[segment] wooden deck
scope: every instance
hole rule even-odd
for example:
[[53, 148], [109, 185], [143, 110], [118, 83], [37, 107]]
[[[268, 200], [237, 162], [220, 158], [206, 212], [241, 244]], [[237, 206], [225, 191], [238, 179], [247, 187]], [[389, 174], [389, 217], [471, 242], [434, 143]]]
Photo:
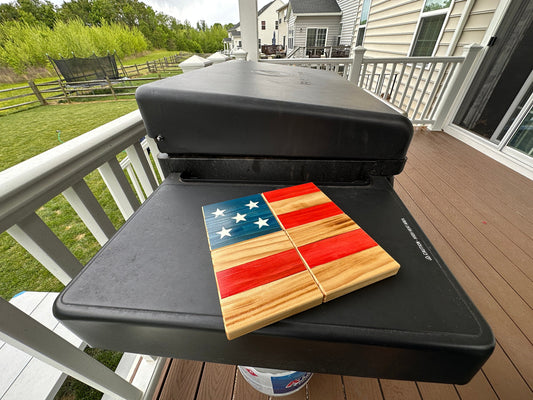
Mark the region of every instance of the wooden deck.
[[[419, 130], [415, 135], [408, 155], [409, 159], [404, 172], [396, 178], [395, 189], [456, 277], [492, 327], [497, 340], [496, 349], [482, 369], [469, 384], [462, 386], [315, 374], [305, 389], [284, 399], [338, 400], [373, 399], [485, 399], [533, 399], [533, 182], [514, 172], [446, 134]], [[168, 361], [155, 397], [160, 400], [179, 399], [251, 400], [269, 398], [252, 389], [232, 366], [173, 359]]]

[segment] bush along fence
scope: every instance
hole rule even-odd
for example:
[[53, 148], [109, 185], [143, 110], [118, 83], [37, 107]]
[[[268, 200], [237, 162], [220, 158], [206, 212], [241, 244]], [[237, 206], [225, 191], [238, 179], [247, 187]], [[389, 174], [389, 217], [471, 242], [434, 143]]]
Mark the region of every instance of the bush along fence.
[[[39, 83], [30, 80], [27, 85], [0, 90], [0, 111], [31, 105], [46, 105], [50, 103], [69, 102], [86, 98], [101, 98], [105, 97], [117, 99], [121, 96], [132, 96], [137, 88], [142, 84], [163, 78], [161, 74], [174, 75], [183, 73], [178, 64], [186, 58], [177, 54], [141, 64], [128, 65], [119, 67], [124, 78], [116, 80], [105, 79], [101, 80], [94, 80], [72, 83], [67, 82], [62, 79]], [[144, 75], [154, 75], [149, 77]]]

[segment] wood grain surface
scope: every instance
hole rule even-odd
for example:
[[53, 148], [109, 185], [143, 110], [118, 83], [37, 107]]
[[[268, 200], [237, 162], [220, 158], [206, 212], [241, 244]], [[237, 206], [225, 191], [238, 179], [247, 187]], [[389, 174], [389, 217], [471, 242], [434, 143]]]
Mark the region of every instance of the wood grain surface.
[[398, 273], [399, 266], [377, 243], [317, 187], [313, 183], [308, 183], [209, 205], [203, 207], [206, 229], [208, 233], [212, 259], [227, 337], [232, 339], [260, 328]]

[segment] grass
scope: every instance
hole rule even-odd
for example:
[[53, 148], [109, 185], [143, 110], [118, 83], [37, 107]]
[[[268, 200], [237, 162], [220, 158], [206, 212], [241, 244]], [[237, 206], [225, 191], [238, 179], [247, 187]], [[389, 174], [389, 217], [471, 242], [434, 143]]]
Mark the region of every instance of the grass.
[[[43, 152], [136, 109], [137, 105], [134, 100], [76, 104], [40, 107], [9, 115], [0, 117], [0, 170], [4, 170], [25, 160]], [[62, 289], [62, 284], [43, 267], [6, 233], [1, 233], [0, 238], [0, 296], [8, 300], [17, 293], [24, 290], [47, 291], [57, 291]], [[99, 250], [99, 245], [61, 194], [39, 209], [37, 213], [77, 257], [84, 264]], [[98, 173], [94, 172], [86, 176], [86, 180], [117, 228], [124, 221]]]
[[[137, 105], [134, 100], [105, 101], [103, 102], [84, 102], [60, 105], [41, 106], [0, 116], [0, 171], [6, 169], [117, 118], [136, 109]], [[0, 236], [0, 297], [9, 300], [20, 291], [61, 291], [64, 286], [4, 231]], [[36, 211], [47, 225], [84, 265], [92, 258], [101, 247], [62, 195], [58, 195]], [[123, 218], [98, 172], [94, 171], [84, 178], [90, 188], [116, 228], [120, 227], [124, 222]], [[56, 396], [54, 400], [99, 400], [102, 394], [96, 390], [68, 376], [64, 384]], [[97, 349], [87, 349], [86, 352], [111, 369], [115, 369], [122, 355], [121, 353]], [[164, 56], [160, 53], [153, 53], [145, 57], [155, 59]], [[16, 87], [21, 85], [12, 83], [11, 87]], [[124, 156], [118, 155], [119, 160]]]
[[132, 56], [126, 57], [121, 60], [124, 66], [129, 65], [140, 64], [144, 64], [148, 61], [151, 61], [175, 55], [177, 54], [181, 56], [188, 57], [194, 53], [189, 53], [181, 51], [174, 51], [162, 50], [157, 50], [149, 51], [137, 56]]
[[[133, 99], [124, 101], [98, 102], [40, 107], [0, 117], [0, 170], [6, 169], [23, 161], [136, 109], [137, 105]], [[5, 232], [0, 235], [0, 296], [8, 300], [17, 293], [24, 290], [33, 291], [61, 291], [64, 286], [49, 272]], [[93, 256], [101, 247], [62, 195], [59, 195], [41, 207], [36, 212], [50, 228], [84, 265]], [[117, 229], [124, 223], [122, 216], [107, 189], [98, 172], [94, 170], [85, 180]], [[69, 376], [55, 398], [57, 400], [95, 400], [100, 398], [102, 394], [96, 390], [74, 379]], [[115, 369], [122, 355], [121, 353], [97, 349], [87, 349], [86, 352], [111, 369]]]
[[[21, 82], [17, 83], [8, 83], [0, 84], [0, 108], [37, 100], [27, 82], [21, 76]], [[146, 52], [139, 56], [134, 56], [122, 61], [125, 66], [137, 64], [141, 65], [147, 62], [178, 54], [184, 59], [188, 57], [191, 53], [162, 50], [154, 50], [156, 51]], [[141, 82], [133, 80], [120, 83], [114, 83], [113, 88], [117, 94], [131, 93], [131, 95], [122, 95], [118, 98], [125, 99], [133, 99], [134, 95], [135, 89], [120, 88], [123, 86], [139, 85], [147, 82]], [[109, 96], [99, 98], [100, 101], [114, 99], [108, 88], [93, 88], [85, 90], [83, 94], [109, 94]], [[40, 107], [40, 103], [36, 103], [6, 110], [0, 110], [0, 116], [9, 115], [24, 110]], [[50, 100], [49, 98], [55, 96], [62, 96], [62, 93], [57, 84], [50, 86], [39, 86], [40, 91], [55, 88], [59, 91], [50, 93], [42, 93], [45, 99]], [[176, 73], [164, 72], [143, 75], [143, 78], [163, 78], [174, 75]], [[33, 79], [37, 85], [48, 82], [57, 81], [57, 77], [55, 76]], [[93, 99], [79, 98], [73, 98], [72, 102], [81, 102], [94, 101]], [[3, 100], [11, 97], [24, 95], [25, 94], [29, 96], [8, 100]], [[51, 103], [60, 102], [66, 102], [65, 99], [60, 100], [55, 99]], [[3, 92], [1, 90], [16, 89]]]

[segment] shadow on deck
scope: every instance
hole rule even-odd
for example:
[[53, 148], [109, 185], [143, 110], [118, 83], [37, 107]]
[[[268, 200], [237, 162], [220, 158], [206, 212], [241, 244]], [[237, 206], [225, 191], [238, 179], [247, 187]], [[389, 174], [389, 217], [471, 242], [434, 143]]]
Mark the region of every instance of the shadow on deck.
[[[497, 342], [493, 355], [469, 384], [464, 386], [314, 374], [306, 388], [284, 399], [336, 400], [375, 399], [513, 399], [533, 399], [533, 182], [444, 133], [420, 129], [415, 133], [404, 172], [396, 178], [395, 189], [451, 270], [493, 329]], [[251, 388], [233, 366], [173, 359], [168, 361], [161, 377], [155, 400], [181, 399], [251, 400], [269, 398]]]

